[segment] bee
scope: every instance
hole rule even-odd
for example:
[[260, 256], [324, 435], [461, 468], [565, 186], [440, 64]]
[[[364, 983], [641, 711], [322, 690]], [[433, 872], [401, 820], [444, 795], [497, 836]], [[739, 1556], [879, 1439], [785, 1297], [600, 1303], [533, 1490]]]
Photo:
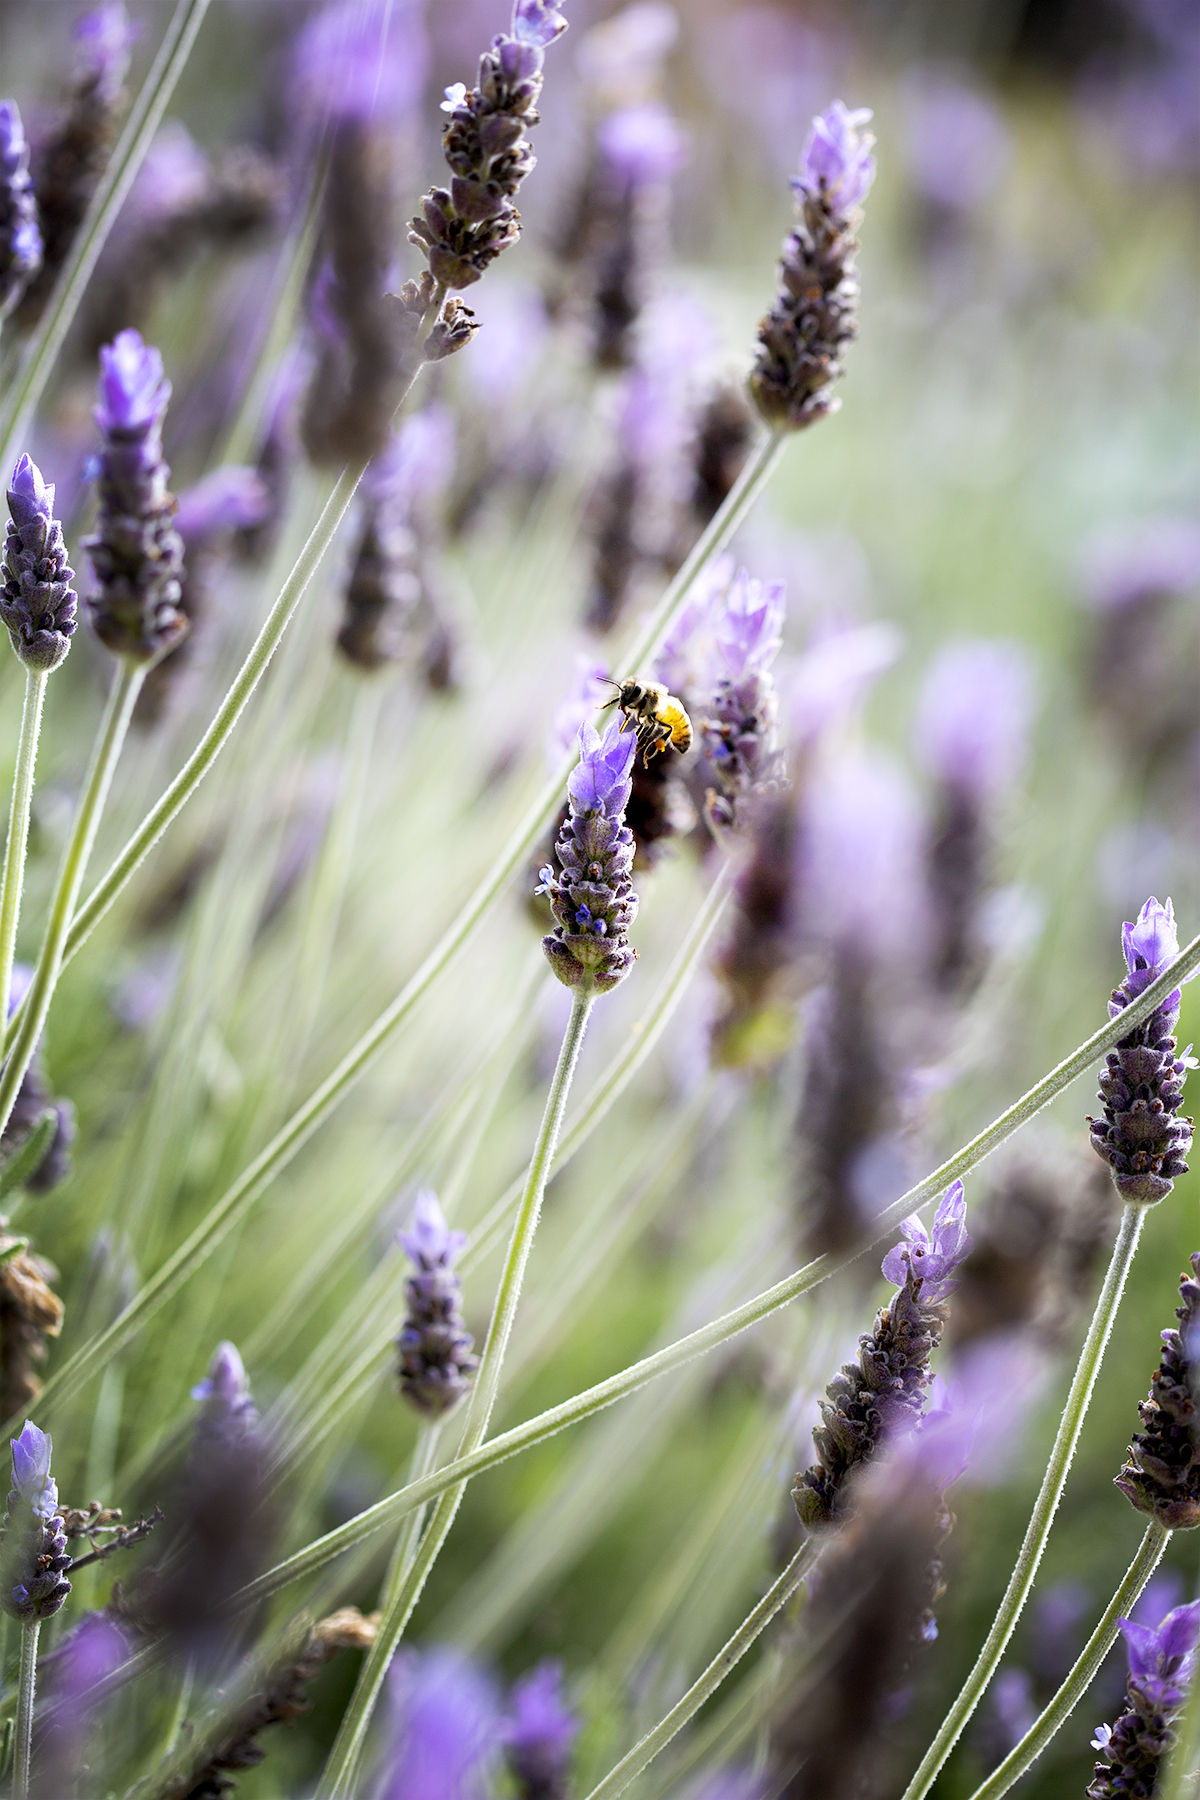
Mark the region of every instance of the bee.
[[643, 764], [648, 767], [652, 756], [665, 751], [669, 745], [685, 755], [692, 743], [692, 723], [681, 702], [670, 694], [665, 684], [656, 682], [640, 682], [632, 677], [621, 682], [609, 681], [618, 692], [600, 710], [617, 704], [624, 716], [621, 728], [629, 721], [633, 722], [639, 747], [643, 753]]

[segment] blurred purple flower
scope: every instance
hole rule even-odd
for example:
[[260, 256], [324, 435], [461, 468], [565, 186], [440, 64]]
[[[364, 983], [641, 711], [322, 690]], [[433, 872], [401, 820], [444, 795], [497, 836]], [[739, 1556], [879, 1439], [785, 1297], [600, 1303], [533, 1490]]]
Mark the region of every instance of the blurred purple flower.
[[580, 1720], [567, 1708], [562, 1695], [563, 1678], [561, 1664], [548, 1659], [514, 1685], [511, 1696], [512, 1717], [505, 1726], [503, 1740], [510, 1769], [518, 1784], [521, 1800], [565, 1800], [571, 1748], [580, 1730]]
[[801, 899], [799, 915], [806, 934], [823, 941], [854, 943], [859, 953], [881, 959], [902, 958], [907, 967], [918, 968], [926, 935], [920, 872], [921, 816], [912, 787], [896, 766], [878, 754], [858, 751], [834, 759], [804, 792], [798, 850]]
[[928, 1231], [918, 1216], [914, 1215], [902, 1222], [901, 1229], [906, 1242], [893, 1247], [884, 1258], [882, 1269], [884, 1276], [898, 1287], [905, 1285], [909, 1268], [923, 1279], [922, 1298], [925, 1303], [935, 1303], [948, 1297], [957, 1284], [951, 1277], [954, 1270], [970, 1251], [973, 1242], [965, 1229], [965, 1201], [962, 1181], [956, 1181], [947, 1190], [937, 1207], [932, 1232]]
[[567, 29], [568, 21], [556, 8], [552, 0], [514, 0], [511, 30], [511, 35], [518, 43], [543, 48], [553, 42]]
[[834, 630], [812, 642], [801, 657], [777, 673], [788, 739], [801, 754], [811, 753], [820, 738], [849, 716], [877, 678], [897, 660], [904, 642], [896, 627], [882, 622], [857, 627]]
[[312, 17], [298, 35], [293, 52], [291, 95], [298, 112], [316, 125], [329, 118], [377, 124], [393, 124], [413, 110], [421, 98], [428, 69], [428, 50], [420, 0], [343, 0]]
[[614, 106], [652, 98], [659, 89], [663, 63], [679, 37], [679, 19], [674, 7], [661, 0], [640, 0], [590, 28], [581, 38], [576, 53], [576, 66], [595, 104]]
[[691, 587], [682, 607], [675, 616], [655, 657], [652, 671], [654, 679], [664, 682], [671, 692], [686, 696], [693, 691], [706, 664], [711, 662], [713, 625], [733, 579], [735, 565], [732, 555], [724, 554], [712, 559]]
[[118, 226], [122, 241], [148, 227], [197, 205], [208, 193], [211, 174], [207, 157], [180, 121], [167, 121], [156, 135], [134, 181]]
[[799, 174], [791, 180], [797, 196], [814, 195], [823, 197], [835, 213], [846, 215], [862, 204], [873, 182], [876, 165], [870, 151], [875, 137], [863, 129], [873, 115], [870, 108], [848, 110], [840, 100], [835, 100], [825, 112], [815, 118], [802, 151]]
[[501, 1734], [501, 1721], [493, 1685], [475, 1666], [451, 1650], [436, 1650], [395, 1664], [389, 1681], [392, 1714], [390, 1746], [385, 1754], [385, 1773], [378, 1800], [486, 1800]]
[[456, 432], [453, 410], [443, 403], [435, 402], [405, 417], [393, 432], [384, 448], [372, 461], [363, 480], [369, 496], [397, 514], [408, 514], [416, 503], [437, 494], [451, 478], [455, 462]]
[[714, 659], [717, 675], [735, 683], [752, 674], [764, 672], [774, 659], [781, 645], [786, 603], [785, 585], [781, 582], [765, 583], [751, 577], [741, 568], [727, 590], [723, 604], [716, 613]]
[[465, 1330], [461, 1310], [461, 1282], [452, 1265], [467, 1241], [465, 1232], [449, 1229], [434, 1192], [423, 1189], [416, 1195], [409, 1229], [396, 1235], [415, 1268], [406, 1285], [407, 1312], [396, 1342], [399, 1355], [398, 1379], [402, 1395], [427, 1418], [438, 1418], [453, 1408], [467, 1391], [478, 1365], [471, 1334]]
[[1032, 675], [1028, 655], [1019, 644], [1001, 640], [971, 639], [947, 645], [933, 661], [923, 686], [916, 722], [916, 742], [924, 763], [943, 783], [988, 797], [1016, 778], [1024, 756], [1032, 701]]
[[144, 343], [138, 331], [130, 329], [119, 333], [111, 345], [102, 347], [99, 354], [101, 371], [98, 387], [99, 400], [93, 415], [103, 433], [146, 433], [160, 427], [171, 395], [171, 384], [165, 379], [161, 354], [157, 349]]
[[37, 221], [37, 208], [29, 173], [29, 148], [24, 135], [20, 113], [15, 101], [0, 102], [0, 320], [8, 313], [21, 297], [25, 287], [41, 266], [43, 245]]
[[678, 122], [666, 107], [656, 102], [643, 102], [622, 107], [608, 114], [598, 128], [597, 141], [604, 167], [620, 184], [634, 189], [666, 182], [687, 160], [687, 138]]
[[993, 1683], [991, 1698], [991, 1710], [1003, 1741], [1004, 1755], [1019, 1742], [1035, 1721], [1039, 1710], [1034, 1703], [1033, 1680], [1029, 1671], [1019, 1667], [1011, 1667], [1001, 1671]]
[[42, 1671], [48, 1678], [49, 1708], [40, 1709], [37, 1760], [39, 1778], [35, 1791], [39, 1794], [79, 1795], [86, 1791], [81, 1784], [88, 1757], [89, 1741], [99, 1722], [94, 1713], [105, 1697], [103, 1686], [130, 1657], [130, 1642], [108, 1609], [86, 1615], [74, 1631], [45, 1658]]
[[93, 84], [96, 100], [103, 106], [111, 107], [117, 101], [128, 70], [131, 50], [140, 30], [129, 20], [123, 0], [109, 0], [77, 20], [73, 34], [79, 49], [79, 67], [76, 77], [77, 86], [87, 82]]
[[585, 723], [594, 722], [597, 712], [611, 696], [607, 666], [589, 655], [579, 653], [575, 658], [575, 680], [555, 711], [547, 741], [547, 756], [552, 767], [556, 767], [565, 755], [575, 747], [580, 729]]
[[1115, 612], [1157, 595], [1183, 595], [1200, 584], [1200, 524], [1190, 518], [1169, 515], [1099, 531], [1084, 546], [1079, 565], [1080, 594], [1085, 604], [1098, 613]]
[[222, 1341], [214, 1353], [207, 1375], [190, 1390], [192, 1399], [204, 1403], [195, 1427], [194, 1452], [202, 1446], [233, 1445], [254, 1434], [258, 1425], [258, 1413], [250, 1392], [248, 1376], [236, 1347], [230, 1341]]
[[256, 526], [265, 518], [270, 506], [270, 495], [260, 475], [251, 466], [221, 465], [179, 495], [175, 525], [190, 550], [195, 543], [235, 530]]
[[448, 1227], [435, 1193], [431, 1190], [420, 1190], [415, 1197], [411, 1219], [408, 1229], [397, 1234], [399, 1241], [412, 1262], [425, 1272], [450, 1267], [467, 1242], [467, 1233]]
[[993, 195], [1005, 175], [1012, 153], [1012, 137], [996, 104], [984, 94], [944, 75], [925, 76], [914, 82], [909, 101], [905, 150], [911, 179], [924, 198], [951, 211], [968, 212], [981, 206]]
[[621, 731], [622, 720], [615, 718], [609, 723], [603, 739], [592, 723], [582, 723], [578, 732], [580, 759], [568, 780], [567, 789], [571, 800], [580, 811], [598, 810], [613, 818], [624, 811], [631, 789], [631, 773], [637, 747], [636, 734], [632, 731]]
[[955, 1358], [950, 1381], [934, 1378], [929, 1409], [915, 1440], [916, 1454], [940, 1488], [965, 1477], [971, 1487], [995, 1486], [1009, 1479], [1022, 1434], [1045, 1387], [1048, 1373], [1044, 1353], [1024, 1332], [999, 1331], [969, 1343]]

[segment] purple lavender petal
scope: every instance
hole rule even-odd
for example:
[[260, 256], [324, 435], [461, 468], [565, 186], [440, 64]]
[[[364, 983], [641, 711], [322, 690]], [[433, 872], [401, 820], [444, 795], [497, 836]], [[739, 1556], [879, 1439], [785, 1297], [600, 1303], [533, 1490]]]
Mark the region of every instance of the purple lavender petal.
[[467, 1233], [448, 1227], [435, 1193], [431, 1190], [421, 1190], [415, 1197], [412, 1216], [408, 1230], [397, 1233], [398, 1239], [412, 1262], [420, 1269], [429, 1271], [440, 1268], [450, 1268], [467, 1241]]
[[801, 155], [800, 172], [791, 183], [799, 194], [821, 194], [838, 211], [845, 214], [862, 204], [874, 178], [876, 165], [870, 151], [875, 138], [863, 129], [873, 115], [870, 108], [848, 110], [840, 100], [835, 100], [825, 113], [815, 118]]
[[636, 733], [631, 730], [621, 731], [622, 720], [615, 719], [609, 724], [603, 740], [591, 722], [581, 724], [578, 734], [580, 761], [568, 779], [568, 794], [579, 809], [603, 811], [611, 816], [624, 811], [631, 789], [631, 772], [637, 749]]
[[622, 184], [632, 188], [662, 184], [682, 167], [687, 158], [687, 136], [669, 110], [659, 102], [644, 102], [618, 108], [607, 115], [598, 128], [597, 143], [605, 166]]
[[437, 1650], [396, 1663], [389, 1681], [392, 1706], [391, 1738], [379, 1800], [485, 1800], [501, 1732], [500, 1716], [492, 1683], [472, 1664], [453, 1651]]
[[301, 115], [318, 124], [327, 119], [393, 124], [412, 112], [421, 99], [428, 70], [429, 54], [421, 7], [416, 0], [344, 0], [311, 17], [298, 36], [292, 57], [291, 96]]
[[137, 330], [129, 329], [119, 333], [112, 344], [100, 349], [99, 403], [93, 411], [97, 424], [106, 435], [142, 432], [160, 425], [171, 395], [171, 384], [164, 377], [162, 358], [158, 350], [145, 344]]
[[262, 522], [270, 510], [271, 500], [265, 484], [254, 468], [236, 465], [223, 465], [211, 471], [199, 481], [179, 495], [175, 526], [190, 550], [196, 543], [236, 529], [252, 527]]
[[13, 1486], [22, 1501], [41, 1517], [52, 1517], [58, 1504], [56, 1484], [50, 1475], [52, 1439], [30, 1421], [26, 1421], [18, 1438], [10, 1440]]
[[557, 9], [552, 0], [514, 0], [511, 35], [519, 43], [543, 49], [558, 38], [568, 28], [568, 21]]
[[917, 746], [927, 767], [948, 785], [989, 797], [1016, 778], [1024, 756], [1032, 701], [1032, 673], [1027, 653], [1016, 642], [976, 639], [949, 645], [938, 654], [924, 683], [916, 727]]
[[772, 662], [780, 647], [786, 600], [785, 585], [781, 582], [765, 583], [750, 577], [744, 569], [738, 572], [726, 595], [724, 606], [716, 621], [715, 643], [717, 676], [736, 682], [753, 673], [764, 671]]

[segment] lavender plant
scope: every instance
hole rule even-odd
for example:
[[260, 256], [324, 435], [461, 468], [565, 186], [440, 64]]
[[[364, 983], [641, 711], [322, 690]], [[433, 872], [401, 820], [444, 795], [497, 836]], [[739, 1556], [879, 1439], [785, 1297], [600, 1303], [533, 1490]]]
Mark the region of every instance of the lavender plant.
[[1171, 1725], [1183, 1702], [1194, 1665], [1197, 1631], [1200, 1626], [1200, 1601], [1173, 1609], [1156, 1627], [1120, 1620], [1130, 1662], [1125, 1709], [1113, 1726], [1101, 1725], [1091, 1742], [1100, 1753], [1094, 1779], [1087, 1789], [1088, 1800], [1109, 1800], [1113, 1796], [1137, 1792], [1154, 1793], [1172, 1740]]

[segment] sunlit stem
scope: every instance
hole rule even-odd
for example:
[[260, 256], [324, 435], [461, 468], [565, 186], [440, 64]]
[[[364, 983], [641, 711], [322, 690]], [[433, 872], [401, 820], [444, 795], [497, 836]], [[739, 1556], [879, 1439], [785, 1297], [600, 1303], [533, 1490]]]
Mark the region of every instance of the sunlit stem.
[[12, 970], [22, 895], [37, 748], [47, 677], [46, 672], [27, 669], [22, 717], [10, 807], [9, 825], [3, 871], [0, 881], [0, 1020], [6, 1020], [9, 1012]]
[[923, 1800], [995, 1674], [1035, 1578], [1068, 1473], [1144, 1221], [1145, 1207], [1126, 1203], [1123, 1209], [1117, 1239], [1082, 1349], [1043, 1480], [1008, 1586], [975, 1664], [904, 1793], [903, 1800]]
[[[594, 999], [591, 988], [573, 990], [571, 1010], [506, 1256], [459, 1447], [459, 1458], [478, 1448], [484, 1438], [494, 1405], [568, 1096]], [[317, 1800], [347, 1800], [352, 1793], [358, 1757], [387, 1670], [430, 1571], [454, 1521], [466, 1484], [462, 1483], [443, 1493], [413, 1559], [386, 1600], [374, 1644], [368, 1653], [317, 1791]]]

